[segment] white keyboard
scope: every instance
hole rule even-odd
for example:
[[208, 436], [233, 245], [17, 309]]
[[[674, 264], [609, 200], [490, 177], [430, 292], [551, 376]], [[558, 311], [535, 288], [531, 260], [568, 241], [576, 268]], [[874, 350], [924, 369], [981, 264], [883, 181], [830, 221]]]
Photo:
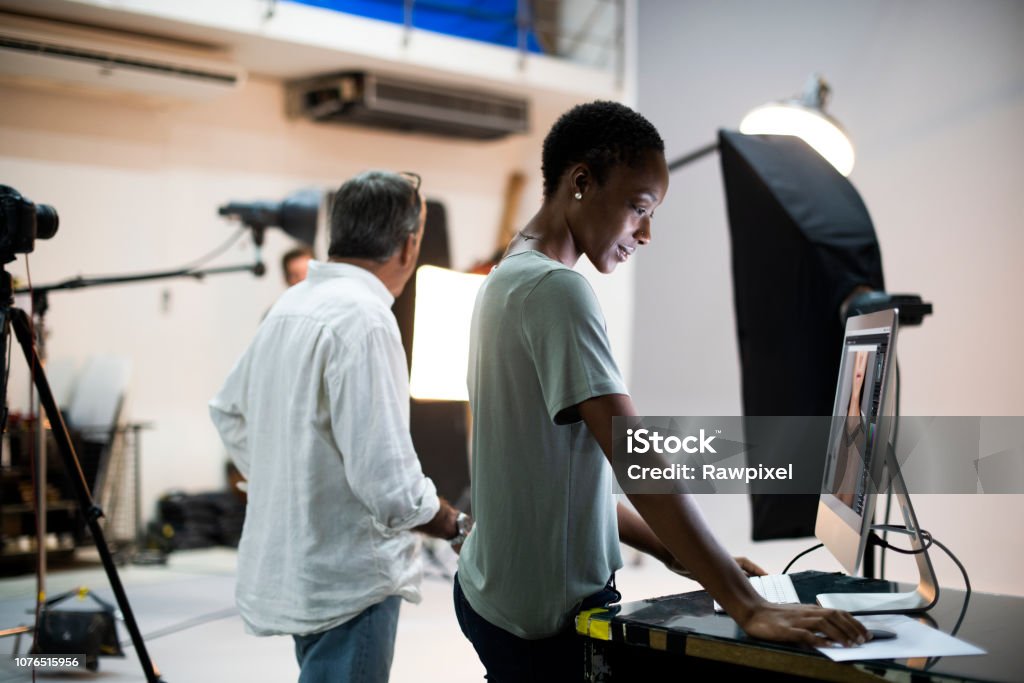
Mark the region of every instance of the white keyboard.
[[[787, 573], [771, 575], [748, 577], [751, 583], [757, 593], [767, 601], [776, 604], [795, 604], [800, 602], [791, 578]], [[717, 613], [726, 611], [715, 601], [714, 609]]]

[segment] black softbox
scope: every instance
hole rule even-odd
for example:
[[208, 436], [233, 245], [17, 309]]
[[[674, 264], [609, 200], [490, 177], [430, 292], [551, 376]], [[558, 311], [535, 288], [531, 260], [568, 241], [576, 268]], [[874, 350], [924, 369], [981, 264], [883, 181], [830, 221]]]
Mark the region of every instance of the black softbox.
[[[732, 243], [732, 263], [744, 414], [748, 416], [796, 415], [827, 416], [832, 414], [844, 330], [839, 311], [841, 303], [859, 284], [884, 291], [880, 250], [868, 211], [853, 185], [801, 139], [788, 136], [753, 136], [720, 130], [719, 145]], [[818, 500], [817, 495], [764, 495], [752, 486], [753, 539], [813, 536]], [[795, 435], [806, 444], [820, 441], [822, 458], [817, 468], [804, 468], [797, 475], [813, 488], [821, 485], [828, 433]], [[773, 457], [759, 454], [756, 447], [747, 453], [750, 465], [779, 466], [761, 459]], [[748, 431], [746, 441], [756, 446], [759, 436]]]
[[[466, 403], [457, 401], [421, 401], [410, 398], [410, 430], [413, 443], [425, 474], [432, 479], [440, 495], [467, 511], [469, 501], [466, 495], [469, 485], [468, 443], [467, 434], [469, 428]], [[426, 223], [417, 266], [427, 265], [450, 268], [450, 258], [446, 211], [444, 205], [428, 198]], [[414, 335], [414, 319], [416, 295], [415, 273], [393, 305], [410, 369]]]

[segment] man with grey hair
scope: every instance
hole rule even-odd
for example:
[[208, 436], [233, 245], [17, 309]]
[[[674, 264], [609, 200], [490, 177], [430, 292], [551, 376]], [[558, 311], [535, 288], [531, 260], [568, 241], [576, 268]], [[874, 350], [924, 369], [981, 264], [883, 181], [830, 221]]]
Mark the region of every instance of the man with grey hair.
[[248, 506], [238, 559], [237, 603], [248, 630], [256, 635], [293, 635], [302, 683], [317, 681], [386, 681], [389, 674], [401, 598], [418, 603], [421, 572], [415, 530], [450, 540], [457, 549], [468, 532], [469, 519], [439, 498], [432, 480], [424, 476], [409, 435], [408, 369], [395, 318], [389, 309], [415, 269], [425, 223], [425, 204], [419, 192], [419, 176], [372, 171], [347, 181], [336, 194], [331, 208], [329, 262], [310, 261], [307, 279], [287, 290], [274, 305], [210, 406], [211, 416], [232, 459], [248, 480]]

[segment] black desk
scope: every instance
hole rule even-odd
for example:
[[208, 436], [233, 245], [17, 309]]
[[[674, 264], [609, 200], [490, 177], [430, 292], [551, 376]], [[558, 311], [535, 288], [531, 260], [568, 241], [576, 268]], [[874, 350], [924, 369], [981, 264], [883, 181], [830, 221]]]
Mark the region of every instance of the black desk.
[[[964, 611], [965, 591], [941, 588], [939, 602], [922, 620], [949, 634], [964, 612], [957, 636], [987, 651], [988, 655], [919, 659], [881, 660], [847, 663], [833, 662], [812, 648], [767, 642], [748, 637], [728, 615], [714, 613], [710, 596], [702, 591], [623, 604], [617, 612], [598, 612], [582, 616], [578, 624], [586, 632], [587, 680], [596, 683], [671, 680], [736, 680], [777, 681], [797, 678], [843, 682], [920, 681], [1024, 682], [1024, 598], [973, 592]], [[825, 592], [876, 592], [909, 590], [906, 585], [811, 571], [791, 575], [802, 602], [814, 604], [815, 595]]]

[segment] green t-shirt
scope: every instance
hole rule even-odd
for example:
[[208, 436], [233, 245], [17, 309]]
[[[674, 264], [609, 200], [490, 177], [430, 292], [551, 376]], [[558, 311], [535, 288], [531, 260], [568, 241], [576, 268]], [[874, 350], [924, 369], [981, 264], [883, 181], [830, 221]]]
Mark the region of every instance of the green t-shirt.
[[506, 257], [484, 282], [477, 297], [472, 323], [468, 377], [470, 401], [473, 417], [472, 508], [476, 526], [460, 553], [459, 581], [472, 608], [492, 624], [529, 640], [550, 636], [565, 629], [582, 599], [602, 589], [614, 571], [622, 566], [610, 467], [596, 440], [579, 417], [576, 407], [589, 397], [628, 393], [611, 353], [603, 316], [591, 286], [581, 274], [533, 250]]

